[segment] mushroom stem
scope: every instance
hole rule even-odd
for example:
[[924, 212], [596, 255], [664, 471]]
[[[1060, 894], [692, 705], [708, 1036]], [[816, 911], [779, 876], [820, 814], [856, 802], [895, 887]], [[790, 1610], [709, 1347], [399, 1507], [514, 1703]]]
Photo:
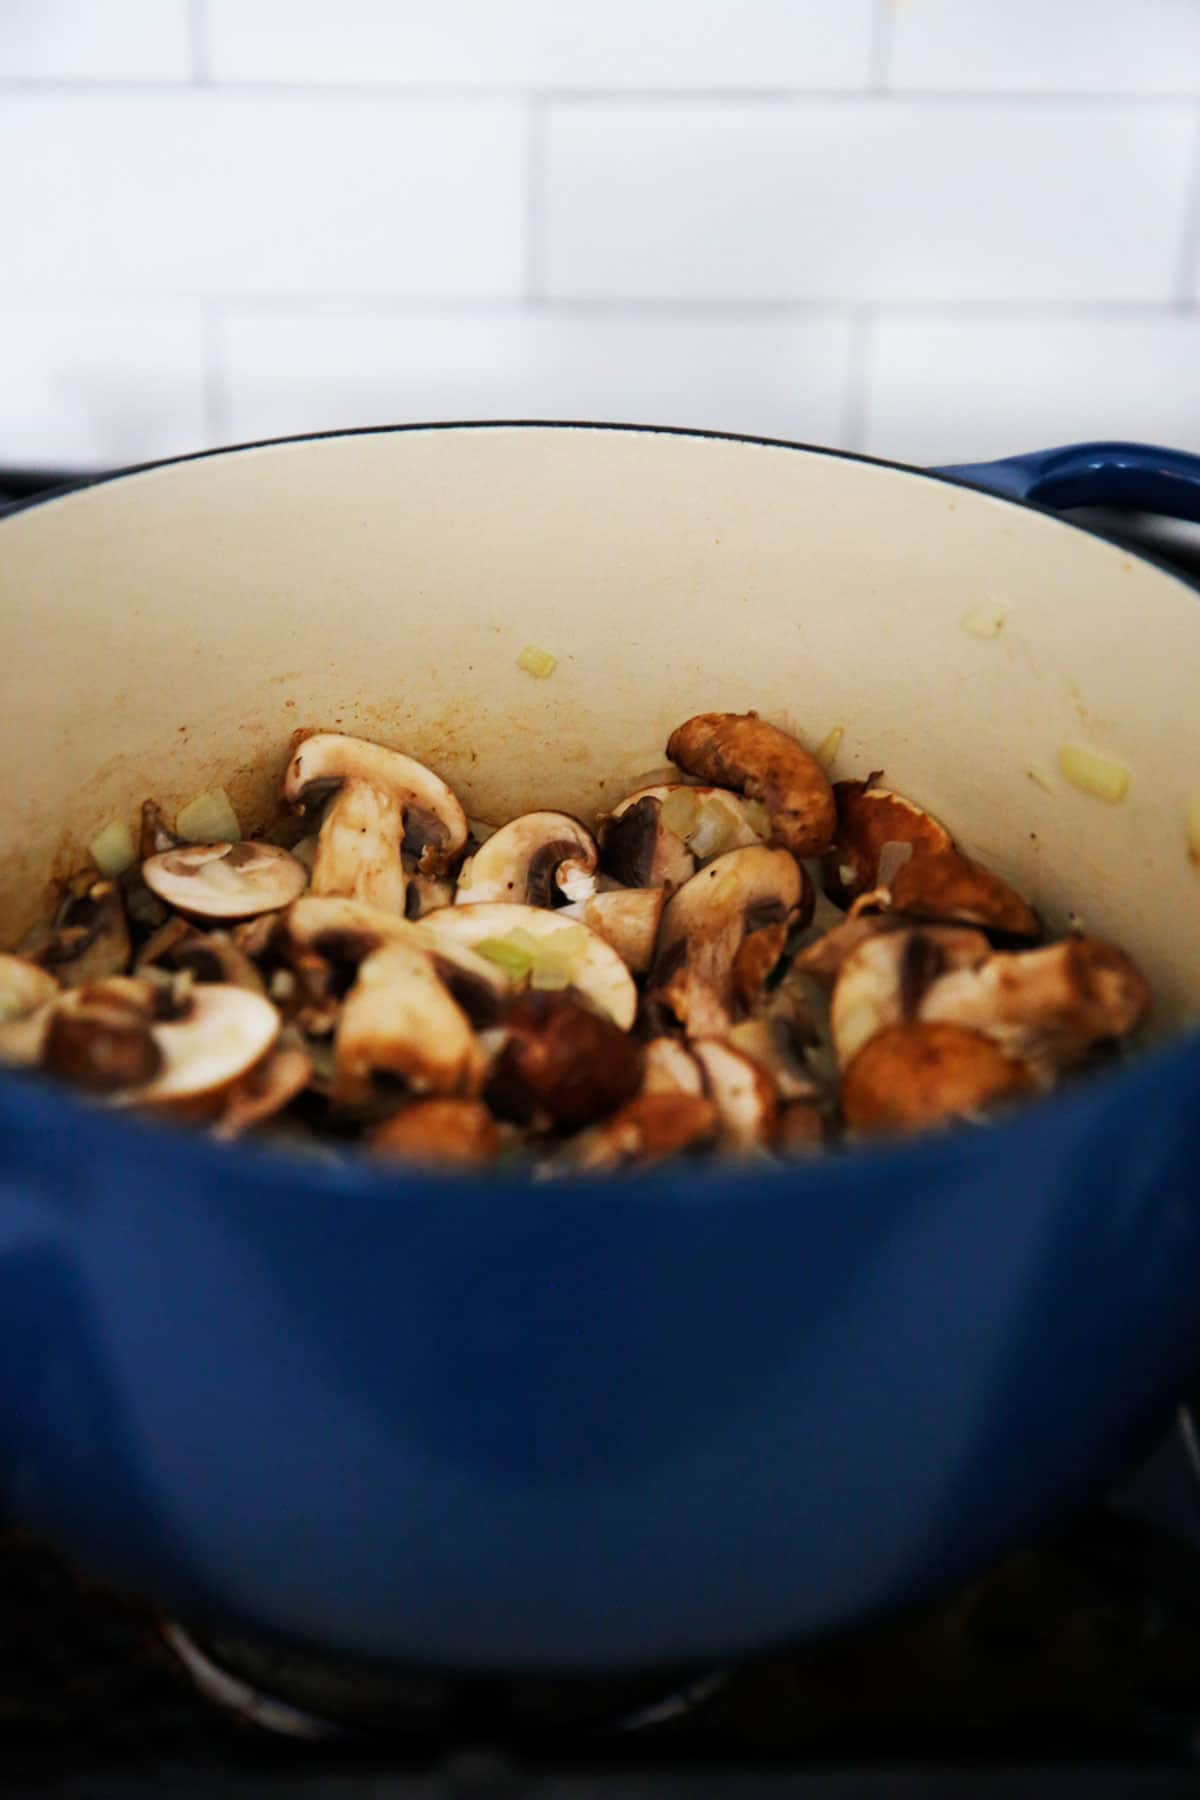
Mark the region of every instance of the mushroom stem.
[[351, 898], [403, 917], [405, 911], [406, 879], [401, 849], [404, 826], [403, 808], [395, 796], [365, 782], [347, 781], [329, 802], [322, 821], [310, 885], [313, 895]]

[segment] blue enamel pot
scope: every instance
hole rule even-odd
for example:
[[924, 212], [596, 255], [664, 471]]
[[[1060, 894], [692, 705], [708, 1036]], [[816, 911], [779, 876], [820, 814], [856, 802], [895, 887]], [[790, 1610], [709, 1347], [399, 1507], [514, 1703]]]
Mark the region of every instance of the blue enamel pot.
[[[793, 445], [640, 429], [533, 424], [413, 428], [262, 445], [135, 471], [11, 512], [0, 524], [4, 675], [0, 920], [14, 942], [97, 827], [154, 794], [167, 809], [221, 780], [249, 826], [266, 812], [295, 728], [324, 725], [382, 739], [434, 764], [482, 819], [540, 804], [591, 814], [662, 762], [667, 731], [695, 709], [756, 707], [816, 742], [840, 726], [837, 777], [882, 769], [1062, 925], [1071, 914], [1138, 955], [1156, 991], [1156, 1040], [1126, 1065], [1030, 1107], [999, 1127], [781, 1167], [715, 1165], [557, 1184], [430, 1177], [303, 1160], [130, 1121], [16, 1074], [0, 1079], [0, 1487], [3, 1507], [180, 1613], [339, 1652], [456, 1669], [585, 1671], [705, 1662], [841, 1626], [949, 1584], [1090, 1495], [1159, 1422], [1200, 1349], [1200, 899], [1185, 823], [1200, 786], [1200, 605], [1185, 580], [1049, 509], [1104, 502], [1200, 517], [1200, 460], [1162, 450], [1099, 444], [935, 474]], [[1108, 805], [1063, 779], [1058, 753], [1071, 743], [1123, 765], [1126, 798]], [[516, 665], [531, 643], [558, 658], [544, 682]]]

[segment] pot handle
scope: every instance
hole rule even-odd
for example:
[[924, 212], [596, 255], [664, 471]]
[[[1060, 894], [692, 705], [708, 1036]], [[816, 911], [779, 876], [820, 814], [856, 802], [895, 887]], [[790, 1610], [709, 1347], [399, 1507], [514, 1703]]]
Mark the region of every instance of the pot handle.
[[947, 466], [931, 471], [1004, 497], [1034, 502], [1050, 508], [1110, 506], [1200, 522], [1200, 457], [1180, 450], [1122, 442], [1088, 442], [1020, 455], [991, 462]]

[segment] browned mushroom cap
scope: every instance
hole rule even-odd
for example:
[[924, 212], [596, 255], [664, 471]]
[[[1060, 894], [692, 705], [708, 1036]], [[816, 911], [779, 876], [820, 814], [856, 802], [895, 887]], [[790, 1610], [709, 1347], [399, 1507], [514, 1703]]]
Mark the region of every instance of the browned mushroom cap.
[[779, 954], [788, 925], [802, 923], [811, 911], [812, 889], [805, 873], [789, 852], [760, 847], [729, 852], [703, 868], [670, 899], [663, 919], [656, 962], [651, 977], [653, 999], [669, 1008], [690, 1036], [721, 1037], [732, 1023], [739, 987], [744, 994], [747, 962], [737, 963], [747, 938], [756, 931], [772, 929], [771, 944]]
[[189, 917], [235, 921], [288, 906], [307, 885], [307, 871], [285, 850], [267, 843], [237, 842], [187, 845], [157, 854], [142, 864], [141, 877], [147, 887], [175, 910]]
[[763, 807], [759, 830], [751, 816], [752, 808], [736, 794], [721, 788], [670, 783], [642, 787], [625, 797], [600, 823], [603, 872], [626, 887], [676, 889], [689, 879], [701, 863], [735, 848], [753, 847], [765, 838], [770, 827]]
[[843, 962], [833, 990], [830, 1013], [832, 1037], [839, 1065], [844, 1069], [869, 1039], [891, 1024], [924, 1016], [923, 1005], [930, 990], [948, 971], [976, 969], [993, 954], [985, 934], [969, 928], [927, 926], [874, 935], [859, 945]]
[[52, 972], [63, 987], [77, 987], [126, 972], [131, 958], [131, 943], [121, 891], [113, 881], [103, 880], [88, 883], [79, 893], [68, 893], [61, 903], [53, 927], [31, 951], [31, 959]]
[[367, 955], [345, 1000], [335, 1034], [334, 1100], [341, 1105], [360, 1105], [371, 1097], [373, 1076], [383, 1074], [404, 1081], [413, 1094], [472, 1094], [477, 1092], [483, 1075], [483, 1058], [466, 1015], [441, 982], [427, 951], [397, 940]]
[[599, 1171], [633, 1165], [647, 1165], [712, 1143], [717, 1131], [717, 1113], [712, 1101], [705, 1097], [673, 1093], [639, 1094], [609, 1118], [580, 1135], [572, 1146], [571, 1166], [584, 1171]]
[[662, 887], [617, 889], [598, 893], [583, 902], [582, 921], [614, 948], [633, 974], [644, 974], [651, 966], [666, 898], [666, 891]]
[[773, 840], [799, 857], [810, 857], [825, 851], [834, 840], [837, 818], [833, 792], [823, 768], [793, 737], [754, 714], [708, 713], [695, 716], [673, 731], [666, 749], [671, 760], [691, 774], [764, 803], [770, 819]]
[[639, 1090], [644, 1055], [640, 1043], [623, 1030], [562, 993], [534, 992], [518, 996], [508, 1007], [501, 1022], [506, 1038], [490, 1069], [484, 1092], [488, 1104], [499, 1117], [536, 1128], [574, 1130], [608, 1114]]
[[920, 1018], [957, 1023], [985, 1034], [1010, 1055], [1027, 1063], [1045, 1086], [1051, 1083], [1056, 1073], [1077, 1064], [1099, 1046], [1127, 1038], [1142, 1026], [1150, 1008], [1149, 986], [1130, 958], [1114, 945], [1078, 937], [1042, 948], [1013, 953], [994, 953], [981, 963], [946, 973], [929, 987], [920, 1004]]
[[548, 909], [564, 899], [583, 900], [593, 891], [598, 849], [589, 831], [573, 816], [553, 811], [539, 811], [518, 816], [494, 832], [460, 870], [455, 898], [458, 904], [514, 902]]
[[767, 1071], [752, 1059], [721, 1040], [692, 1040], [691, 1047], [704, 1072], [706, 1087], [717, 1113], [719, 1146], [730, 1152], [743, 1153], [766, 1147], [772, 1134], [778, 1102], [775, 1084]]
[[151, 968], [188, 973], [197, 981], [218, 982], [241, 987], [260, 994], [265, 992], [263, 980], [251, 957], [224, 931], [200, 931], [179, 916], [171, 919], [147, 940], [136, 960], [135, 972], [140, 973]]
[[364, 1140], [369, 1151], [382, 1159], [428, 1166], [477, 1166], [492, 1163], [498, 1151], [501, 1137], [495, 1122], [480, 1101], [458, 1098], [441, 1098], [413, 1102], [371, 1130]]
[[442, 875], [461, 851], [467, 839], [467, 818], [449, 786], [424, 765], [397, 751], [343, 734], [320, 732], [300, 743], [285, 774], [283, 790], [285, 802], [306, 812], [325, 803], [344, 784], [361, 783], [395, 799], [403, 816], [403, 848], [418, 860], [423, 874]]
[[232, 1085], [224, 1099], [220, 1115], [212, 1135], [221, 1140], [230, 1141], [279, 1113], [308, 1086], [312, 1075], [312, 1061], [305, 1049], [297, 1043], [277, 1044], [253, 1069]]
[[155, 997], [152, 985], [121, 977], [80, 987], [60, 995], [48, 1012], [41, 1057], [43, 1067], [55, 1076], [94, 1093], [113, 1093], [145, 1084], [160, 1073], [165, 1059], [153, 1033]]
[[1033, 1087], [1025, 1065], [1010, 1058], [986, 1036], [965, 1027], [944, 1022], [921, 1021], [893, 1024], [874, 1036], [853, 1059], [843, 1078], [841, 1101], [845, 1125], [860, 1133], [903, 1134], [917, 1131], [1027, 1095]]
[[831, 898], [844, 905], [882, 885], [888, 891], [892, 908], [919, 917], [974, 925], [1020, 937], [1037, 938], [1041, 929], [1036, 913], [1008, 884], [958, 851], [944, 825], [900, 795], [859, 780], [836, 784], [838, 820], [836, 840], [825, 861], [825, 883]]

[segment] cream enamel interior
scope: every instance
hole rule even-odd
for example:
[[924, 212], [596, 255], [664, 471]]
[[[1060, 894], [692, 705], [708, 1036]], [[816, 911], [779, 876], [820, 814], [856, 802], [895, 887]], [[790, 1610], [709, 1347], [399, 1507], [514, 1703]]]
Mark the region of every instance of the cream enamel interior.
[[[1056, 520], [913, 474], [816, 452], [723, 439], [603, 428], [494, 426], [414, 430], [285, 443], [157, 468], [18, 513], [0, 526], [0, 613], [5, 621], [5, 703], [0, 722], [7, 776], [0, 875], [0, 942], [11, 943], [44, 907], [47, 875], [70, 867], [99, 826], [155, 795], [169, 810], [218, 782], [227, 785], [247, 825], [265, 816], [297, 727], [359, 732], [431, 763], [457, 790], [469, 815], [496, 821], [533, 806], [592, 815], [663, 763], [667, 732], [693, 710], [754, 708], [792, 726], [811, 747], [842, 726], [835, 778], [881, 769], [1060, 923], [1074, 907], [1088, 930], [1118, 939], [1143, 960], [1167, 1025], [1200, 1013], [1200, 875], [1188, 860], [1185, 817], [1200, 782], [1200, 598], [1184, 582]], [[1110, 807], [1067, 786], [1056, 765], [1066, 741], [1121, 758], [1134, 776], [1126, 801]], [[558, 667], [542, 682], [516, 667], [528, 644], [552, 651]], [[1004, 620], [994, 638], [963, 626], [981, 605]]]

